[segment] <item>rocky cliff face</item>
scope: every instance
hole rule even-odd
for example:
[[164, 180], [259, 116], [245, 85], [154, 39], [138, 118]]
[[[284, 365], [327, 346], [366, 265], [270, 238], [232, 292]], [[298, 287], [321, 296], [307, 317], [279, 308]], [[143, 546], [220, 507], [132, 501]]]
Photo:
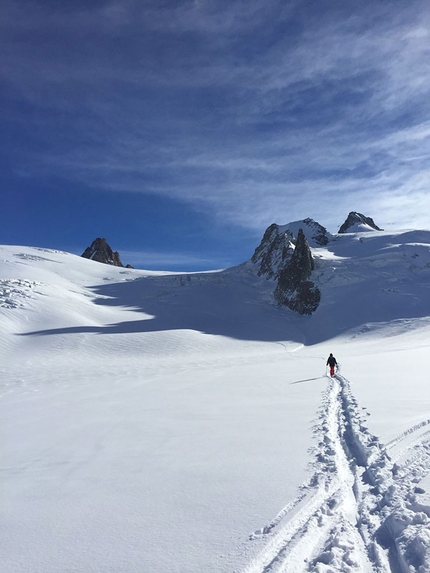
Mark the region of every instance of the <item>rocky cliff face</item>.
[[265, 232], [260, 244], [256, 249], [251, 259], [258, 269], [257, 271], [260, 276], [264, 275], [270, 278], [278, 278], [280, 270], [291, 257], [295, 248], [296, 239], [299, 229], [302, 229], [307, 241], [311, 246], [316, 247], [324, 246], [332, 239], [332, 235], [328, 233], [327, 229], [312, 219], [308, 218], [301, 221], [294, 222], [284, 226], [280, 226], [275, 224], [270, 225]]
[[118, 252], [113, 252], [111, 248], [107, 243], [106, 238], [98, 238], [93, 241], [90, 247], [87, 248], [81, 256], [88, 259], [103, 263], [119, 267], [125, 266], [122, 263]]
[[273, 224], [268, 227], [263, 236], [261, 243], [256, 249], [251, 259], [258, 269], [257, 271], [259, 276], [263, 275], [269, 278], [276, 278], [283, 263], [291, 257], [295, 247], [293, 234], [289, 230], [283, 231], [277, 224]]
[[320, 301], [321, 295], [319, 290], [312, 281], [308, 280], [314, 267], [314, 263], [311, 251], [307, 240], [302, 229], [299, 228], [295, 249], [290, 258], [284, 265], [280, 271], [276, 288], [274, 292], [275, 298], [279, 304], [283, 305], [301, 314], [312, 314], [317, 308]]
[[[259, 275], [276, 281], [274, 296], [277, 302], [301, 314], [312, 314], [318, 307], [321, 296], [321, 292], [310, 279], [314, 264], [311, 248], [318, 248], [326, 246], [329, 242], [336, 239], [336, 235], [331, 235], [327, 229], [312, 219], [308, 218], [301, 221], [297, 221], [284, 226], [273, 224], [266, 230], [260, 244], [256, 249], [251, 259], [255, 266]], [[339, 234], [378, 230], [382, 231], [371, 218], [357, 212], [350, 212], [346, 220], [340, 228]]]
[[265, 276], [269, 279], [277, 280], [274, 295], [279, 304], [287, 307], [301, 314], [310, 314], [317, 309], [320, 299], [320, 291], [309, 279], [314, 266], [314, 262], [309, 244], [302, 227], [306, 229], [308, 235], [315, 246], [324, 246], [330, 239], [326, 229], [311, 219], [306, 219], [283, 227], [273, 224], [267, 229], [260, 244], [255, 251], [251, 260], [256, 265], [258, 276]]
[[347, 218], [340, 228], [338, 232], [342, 234], [344, 233], [351, 232], [369, 230], [369, 231], [374, 230], [381, 231], [383, 230], [374, 223], [373, 219], [362, 214], [357, 212], [350, 212]]

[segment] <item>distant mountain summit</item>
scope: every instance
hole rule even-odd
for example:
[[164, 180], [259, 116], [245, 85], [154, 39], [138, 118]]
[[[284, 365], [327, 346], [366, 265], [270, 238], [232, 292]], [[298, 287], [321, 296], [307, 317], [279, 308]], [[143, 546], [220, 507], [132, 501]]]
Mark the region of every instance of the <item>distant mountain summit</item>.
[[285, 306], [301, 314], [310, 314], [317, 309], [320, 299], [320, 291], [309, 278], [314, 268], [314, 262], [309, 242], [315, 247], [325, 246], [332, 237], [323, 226], [312, 219], [308, 218], [282, 226], [273, 224], [267, 229], [260, 244], [256, 249], [251, 259], [256, 267], [258, 276], [265, 276], [269, 279], [275, 279], [277, 283], [274, 293], [275, 298], [279, 304]]
[[275, 224], [270, 225], [266, 230], [260, 244], [256, 249], [251, 260], [257, 267], [259, 276], [265, 275], [269, 278], [274, 278], [278, 277], [280, 270], [290, 258], [296, 247], [296, 238], [301, 228], [306, 238], [308, 247], [318, 248], [326, 245], [334, 237], [327, 230], [327, 229], [312, 219], [308, 218], [301, 221], [293, 222], [283, 226]]
[[350, 212], [346, 220], [340, 228], [338, 232], [341, 234], [349, 232], [377, 231], [381, 231], [384, 229], [379, 228], [375, 223], [372, 218], [366, 216], [360, 213], [356, 212]]
[[[108, 244], [105, 238], [97, 238], [92, 242], [91, 246], [87, 247], [83, 254], [81, 255], [82, 257], [102, 263], [111, 265], [119, 267], [125, 267], [122, 263], [118, 252], [113, 252], [111, 248]], [[130, 266], [132, 265], [127, 265], [127, 268], [134, 268]]]
[[[340, 238], [330, 233], [322, 225], [310, 218], [300, 221], [296, 221], [282, 226], [275, 224], [270, 225], [266, 230], [260, 244], [255, 251], [250, 261], [255, 265], [257, 274], [276, 281], [276, 286], [273, 294], [275, 299], [280, 305], [285, 306], [301, 314], [311, 314], [317, 309], [320, 302], [321, 294], [319, 289], [311, 278], [315, 265], [312, 249], [324, 248], [331, 242]], [[382, 231], [371, 218], [357, 212], [350, 212], [346, 220], [339, 230], [339, 234], [373, 231]]]

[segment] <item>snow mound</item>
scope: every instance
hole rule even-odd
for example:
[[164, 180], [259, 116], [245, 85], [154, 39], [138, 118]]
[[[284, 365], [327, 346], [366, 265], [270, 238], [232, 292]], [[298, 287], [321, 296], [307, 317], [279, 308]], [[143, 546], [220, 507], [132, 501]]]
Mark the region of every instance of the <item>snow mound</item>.
[[31, 292], [38, 283], [34, 281], [19, 279], [0, 279], [0, 307], [9, 308], [17, 308], [24, 305], [24, 299], [32, 298]]

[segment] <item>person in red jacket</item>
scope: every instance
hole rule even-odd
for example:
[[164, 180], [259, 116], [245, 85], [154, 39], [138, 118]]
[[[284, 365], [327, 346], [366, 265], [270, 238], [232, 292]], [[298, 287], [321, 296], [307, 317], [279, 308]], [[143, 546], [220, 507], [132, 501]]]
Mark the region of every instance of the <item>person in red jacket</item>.
[[327, 361], [327, 365], [330, 366], [330, 376], [334, 376], [335, 368], [336, 365], [337, 367], [337, 362], [335, 358], [331, 352], [330, 354]]

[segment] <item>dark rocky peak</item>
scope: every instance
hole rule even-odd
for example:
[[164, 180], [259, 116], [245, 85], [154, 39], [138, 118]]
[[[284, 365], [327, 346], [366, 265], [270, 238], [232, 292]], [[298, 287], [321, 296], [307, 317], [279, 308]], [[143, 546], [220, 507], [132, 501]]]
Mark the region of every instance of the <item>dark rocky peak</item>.
[[309, 278], [314, 268], [314, 263], [310, 247], [301, 227], [298, 231], [295, 249], [290, 259], [288, 260], [280, 271], [277, 286], [274, 292], [275, 298], [279, 304], [287, 307], [301, 314], [312, 314], [317, 308], [320, 302], [321, 294], [319, 290]]
[[338, 232], [341, 234], [346, 233], [363, 232], [377, 230], [375, 231], [380, 231], [384, 230], [380, 228], [374, 223], [373, 219], [362, 214], [357, 212], [350, 212], [346, 220], [340, 228]]
[[[291, 279], [295, 281], [295, 286], [298, 286], [299, 282], [308, 279], [314, 267], [314, 263], [310, 247], [308, 242], [302, 229], [300, 228], [298, 232], [295, 249], [287, 266], [291, 273], [292, 271]], [[280, 273], [284, 275], [286, 268]]]
[[266, 230], [260, 244], [256, 249], [251, 259], [252, 262], [256, 265], [258, 274], [267, 276], [267, 278], [277, 278], [280, 270], [291, 257], [294, 251], [299, 231], [301, 229], [309, 245], [316, 248], [324, 246], [332, 239], [332, 235], [328, 232], [326, 228], [310, 218], [304, 219], [306, 220], [293, 222], [283, 226], [275, 224], [270, 225]]
[[287, 230], [283, 230], [276, 224], [272, 224], [266, 230], [261, 241], [260, 245], [256, 248], [251, 260], [257, 267], [257, 271], [259, 275], [266, 275], [268, 279], [277, 277], [279, 269], [283, 262], [292, 255], [295, 247], [293, 234]]
[[[93, 260], [98, 262], [115, 266], [120, 267], [124, 266], [122, 263], [118, 252], [113, 252], [111, 248], [107, 243], [106, 238], [98, 238], [93, 241], [90, 247], [87, 248], [81, 256], [88, 259]], [[126, 266], [130, 267], [129, 265]]]

